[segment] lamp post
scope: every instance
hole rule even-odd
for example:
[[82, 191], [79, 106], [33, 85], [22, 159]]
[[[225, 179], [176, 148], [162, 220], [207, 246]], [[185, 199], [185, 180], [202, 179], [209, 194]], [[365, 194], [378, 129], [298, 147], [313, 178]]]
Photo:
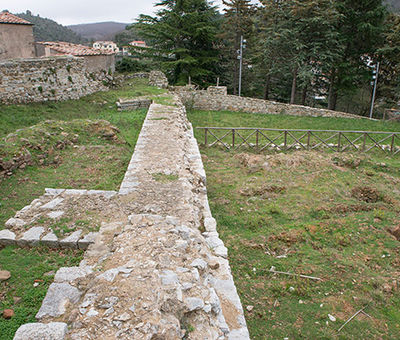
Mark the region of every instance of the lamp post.
[[377, 85], [379, 73], [380, 64], [381, 63], [377, 62], [375, 70], [373, 72], [373, 91], [371, 103], [370, 112], [370, 119], [372, 119], [374, 107], [374, 105], [376, 94]]
[[238, 55], [237, 59], [240, 61], [239, 74], [239, 78], [238, 93], [239, 97], [241, 96], [242, 78], [243, 60], [243, 50], [246, 46], [246, 41], [241, 35], [240, 45], [240, 49], [237, 51]]

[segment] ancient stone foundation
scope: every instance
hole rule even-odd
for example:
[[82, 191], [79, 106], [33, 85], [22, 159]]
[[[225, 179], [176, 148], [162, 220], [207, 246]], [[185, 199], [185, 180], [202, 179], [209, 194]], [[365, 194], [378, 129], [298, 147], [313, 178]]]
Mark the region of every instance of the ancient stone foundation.
[[[208, 204], [205, 173], [191, 124], [187, 120], [184, 107], [175, 96], [174, 106], [151, 104], [131, 161], [118, 193], [103, 203], [101, 210], [105, 217], [98, 234], [89, 246], [79, 267], [63, 268], [58, 270], [36, 317], [39, 323], [22, 325], [13, 339], [33, 340], [62, 339], [82, 340], [87, 339], [166, 339], [248, 340], [249, 336], [240, 300], [236, 291], [227, 256], [227, 249], [220, 238]], [[64, 192], [52, 191], [53, 196], [45, 202], [46, 208], [58, 209], [67, 198]]]
[[87, 66], [84, 59], [70, 56], [65, 57], [38, 58], [26, 59], [18, 59], [0, 62], [0, 103], [7, 104], [37, 102], [53, 101], [73, 99], [78, 99], [86, 95], [99, 91], [108, 89], [103, 83], [103, 81], [109, 81], [110, 76], [104, 72], [91, 73], [86, 70]]
[[242, 112], [266, 114], [280, 114], [300, 116], [327, 117], [356, 118], [363, 118], [363, 117], [352, 114], [324, 109], [281, 103], [259, 99], [246, 97], [242, 97], [231, 95], [227, 95], [226, 87], [221, 86], [217, 87], [211, 87], [207, 90], [186, 90], [182, 87], [177, 93], [186, 107], [193, 109], [211, 111], [225, 111]]
[[168, 81], [164, 73], [160, 71], [151, 71], [149, 75], [149, 85], [154, 86], [161, 88], [168, 88]]

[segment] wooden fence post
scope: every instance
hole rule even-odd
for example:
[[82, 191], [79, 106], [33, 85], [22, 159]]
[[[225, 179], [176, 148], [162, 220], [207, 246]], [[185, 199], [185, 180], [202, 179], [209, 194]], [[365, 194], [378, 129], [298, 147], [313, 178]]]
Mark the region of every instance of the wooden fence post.
[[259, 131], [260, 130], [256, 129], [256, 148], [257, 152], [259, 148]]
[[284, 132], [284, 150], [287, 150], [287, 138], [288, 132], [286, 129]]
[[208, 147], [208, 138], [207, 134], [208, 132], [208, 128], [205, 128], [205, 146]]
[[236, 147], [235, 146], [235, 129], [232, 129], [232, 148]]
[[338, 150], [336, 151], [340, 152], [341, 150], [341, 134], [343, 133], [339, 132], [338, 137]]

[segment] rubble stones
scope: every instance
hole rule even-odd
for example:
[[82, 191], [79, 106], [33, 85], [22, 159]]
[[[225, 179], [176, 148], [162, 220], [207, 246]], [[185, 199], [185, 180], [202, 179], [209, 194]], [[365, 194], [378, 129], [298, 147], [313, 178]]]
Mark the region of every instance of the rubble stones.
[[39, 323], [31, 323], [20, 326], [15, 335], [13, 340], [64, 340], [68, 331], [68, 327], [66, 323], [56, 322], [52, 322], [47, 324]]
[[185, 303], [189, 311], [191, 312], [193, 311], [202, 309], [204, 306], [204, 302], [202, 299], [198, 298], [191, 297], [186, 299], [185, 298]]

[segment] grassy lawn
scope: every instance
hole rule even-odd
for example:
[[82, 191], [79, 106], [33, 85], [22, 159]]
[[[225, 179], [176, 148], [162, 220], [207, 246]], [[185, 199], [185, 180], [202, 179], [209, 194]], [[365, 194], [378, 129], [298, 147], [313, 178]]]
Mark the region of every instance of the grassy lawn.
[[[219, 148], [201, 147], [207, 174], [210, 205], [221, 236], [229, 250], [229, 257], [234, 277], [244, 308], [252, 339], [398, 339], [400, 335], [399, 289], [400, 269], [399, 253], [400, 243], [389, 231], [400, 227], [400, 157], [389, 157], [377, 151], [367, 155], [346, 153], [300, 151], [289, 153], [266, 153], [259, 155], [249, 152], [227, 152]], [[270, 116], [236, 113], [189, 112], [189, 116], [194, 126], [251, 126], [262, 127], [399, 131], [400, 124], [340, 119]], [[306, 279], [268, 272], [272, 268], [279, 271], [320, 277], [321, 281]], [[359, 314], [338, 333], [344, 322], [364, 306], [366, 314]], [[197, 132], [200, 142], [203, 136]]]
[[11, 277], [8, 281], [0, 282], [0, 312], [4, 309], [14, 309], [15, 316], [8, 320], [0, 317], [0, 339], [3, 340], [13, 339], [15, 333], [19, 326], [25, 323], [36, 321], [35, 316], [38, 310], [50, 284], [53, 282], [54, 275], [58, 268], [78, 265], [82, 257], [82, 252], [75, 250], [26, 249], [19, 249], [10, 246], [0, 250], [0, 270], [7, 270], [11, 273]]
[[[118, 190], [124, 175], [146, 114], [146, 110], [118, 112], [115, 103], [121, 97], [131, 97], [147, 95], [162, 95], [165, 91], [148, 86], [146, 80], [130, 80], [121, 87], [105, 92], [98, 93], [73, 101], [41, 103], [21, 105], [0, 106], [0, 157], [7, 161], [14, 151], [22, 145], [28, 148], [34, 161], [32, 165], [14, 171], [12, 175], [0, 180], [0, 229], [3, 229], [5, 221], [34, 199], [44, 194], [45, 187], [84, 189]], [[12, 308], [16, 315], [7, 321], [0, 316], [0, 340], [12, 339], [17, 328], [22, 324], [35, 321], [35, 316], [57, 269], [63, 266], [76, 266], [82, 258], [82, 252], [69, 250], [20, 249], [8, 246], [0, 249], [0, 270], [7, 270], [11, 272], [11, 279], [0, 283], [0, 313], [3, 309]], [[119, 129], [114, 138], [106, 138], [104, 134], [110, 132], [106, 124], [89, 122], [87, 120], [106, 120]], [[46, 158], [40, 159], [45, 154]], [[38, 286], [33, 286], [36, 281]]]

